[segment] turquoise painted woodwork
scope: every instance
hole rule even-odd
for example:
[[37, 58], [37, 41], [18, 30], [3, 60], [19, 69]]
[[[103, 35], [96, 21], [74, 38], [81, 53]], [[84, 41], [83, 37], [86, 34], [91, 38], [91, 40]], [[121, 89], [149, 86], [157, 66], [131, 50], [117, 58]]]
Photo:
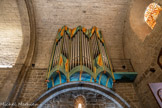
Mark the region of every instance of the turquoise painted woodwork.
[[126, 79], [130, 81], [134, 80], [137, 74], [136, 72], [113, 72], [112, 70], [111, 62], [107, 53], [105, 44], [100, 30], [96, 27], [92, 27], [91, 29], [87, 29], [83, 27], [79, 26], [73, 29], [68, 28], [67, 26], [64, 26], [60, 29], [59, 29], [53, 46], [51, 58], [48, 69], [46, 83], [47, 81], [47, 88], [49, 89], [53, 87], [61, 84], [70, 82], [75, 81], [84, 81], [96, 83], [105, 86], [109, 88], [113, 88], [113, 82], [115, 82], [115, 80], [120, 81], [124, 79]]
[[136, 79], [137, 73], [138, 72], [114, 72], [114, 76], [116, 81], [126, 81], [124, 80], [129, 81], [134, 81], [135, 77]]

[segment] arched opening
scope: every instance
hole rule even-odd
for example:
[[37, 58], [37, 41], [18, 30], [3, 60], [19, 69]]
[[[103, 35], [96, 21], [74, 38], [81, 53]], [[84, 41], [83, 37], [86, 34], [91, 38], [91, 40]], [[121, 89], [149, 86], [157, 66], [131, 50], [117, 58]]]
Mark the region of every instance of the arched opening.
[[78, 108], [83, 108], [87, 107], [88, 108], [95, 107], [95, 108], [99, 106], [103, 108], [111, 107], [120, 108], [130, 108], [130, 105], [122, 98], [116, 93], [110, 89], [106, 87], [94, 83], [86, 82], [71, 82], [60, 85], [56, 86], [57, 87], [52, 88], [44, 93], [32, 104], [30, 108], [32, 108], [36, 106], [39, 108], [56, 107], [60, 107], [73, 108], [71, 107]]
[[74, 101], [74, 108], [86, 108], [86, 98], [82, 95], [80, 95], [76, 97]]
[[156, 18], [157, 20], [159, 13], [160, 15], [160, 12], [162, 9], [157, 3], [153, 3], [149, 4], [149, 5], [146, 9], [144, 15], [144, 19], [145, 21], [152, 30], [156, 24]]

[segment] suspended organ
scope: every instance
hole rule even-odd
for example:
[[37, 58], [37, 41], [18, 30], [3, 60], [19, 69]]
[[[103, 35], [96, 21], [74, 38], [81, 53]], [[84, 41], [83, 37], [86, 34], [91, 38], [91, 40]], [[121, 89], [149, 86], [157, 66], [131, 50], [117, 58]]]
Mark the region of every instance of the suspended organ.
[[[109, 88], [113, 88], [113, 82], [115, 81], [114, 74], [112, 70], [112, 68], [111, 63], [108, 56], [103, 38], [100, 30], [96, 27], [92, 27], [91, 29], [87, 29], [83, 27], [79, 26], [77, 28], [71, 29], [66, 26], [64, 26], [60, 29], [59, 29], [54, 43], [52, 55], [50, 63], [47, 74], [47, 84], [48, 88], [51, 88], [57, 85], [73, 81], [86, 81], [100, 84], [105, 86]], [[116, 79], [121, 79], [121, 75], [120, 74], [116, 74]]]

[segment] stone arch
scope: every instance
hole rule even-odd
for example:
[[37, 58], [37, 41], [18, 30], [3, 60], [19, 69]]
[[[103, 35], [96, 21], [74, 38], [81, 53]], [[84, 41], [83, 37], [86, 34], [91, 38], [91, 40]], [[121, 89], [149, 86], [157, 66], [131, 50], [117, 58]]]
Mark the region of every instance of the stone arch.
[[18, 57], [16, 61], [16, 64], [23, 64], [25, 61], [27, 57], [27, 54], [29, 50], [30, 44], [30, 38], [31, 40], [30, 33], [31, 31], [29, 17], [28, 12], [25, 1], [23, 0], [17, 0], [17, 3], [20, 15], [21, 21], [22, 33], [22, 37], [23, 41], [22, 39], [22, 44]]
[[[118, 107], [125, 107], [129, 108], [130, 106], [127, 102], [116, 93], [110, 89], [100, 85], [94, 83], [86, 82], [69, 82], [71, 83], [66, 83], [55, 87], [47, 91], [38, 98], [37, 99], [33, 104], [38, 104], [41, 106], [37, 106], [40, 108], [47, 102], [54, 97], [62, 93], [65, 93], [69, 91], [77, 90], [81, 91], [82, 90], [87, 90], [99, 93], [99, 94], [103, 95], [108, 99], [109, 99], [118, 105]], [[32, 105], [31, 108], [33, 107]]]
[[[31, 68], [32, 63], [34, 59], [35, 50], [36, 38], [35, 20], [34, 14], [32, 1], [28, 0], [17, 0], [17, 2], [20, 14], [21, 23], [23, 35], [23, 44], [22, 44], [20, 52], [15, 64], [11, 70], [11, 74], [8, 75], [5, 83], [2, 90], [1, 89], [0, 95], [3, 94], [5, 94], [1, 99], [2, 100], [5, 102], [9, 102], [11, 103], [16, 101], [22, 90], [21, 88], [23, 87], [25, 79], [26, 79], [27, 73]], [[6, 87], [8, 88], [8, 92], [6, 93]], [[9, 84], [11, 85], [8, 85]]]

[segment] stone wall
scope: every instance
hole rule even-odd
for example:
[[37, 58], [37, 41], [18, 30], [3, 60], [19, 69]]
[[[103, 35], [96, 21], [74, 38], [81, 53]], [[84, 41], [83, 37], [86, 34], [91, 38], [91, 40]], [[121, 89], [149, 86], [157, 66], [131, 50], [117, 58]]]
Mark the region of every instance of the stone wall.
[[26, 81], [25, 82], [24, 86], [22, 90], [22, 92], [18, 100], [18, 102], [22, 102], [21, 101], [24, 103], [28, 102], [28, 103], [32, 102], [31, 103], [43, 93], [47, 90], [47, 86], [45, 81], [46, 79], [46, 75], [47, 69], [33, 69], [29, 71], [27, 77]]
[[9, 69], [5, 68], [6, 69], [1, 68], [0, 71], [0, 92], [1, 90], [2, 89], [4, 84], [6, 83], [7, 77], [11, 69], [7, 68]]
[[122, 58], [124, 57], [123, 50], [123, 45], [122, 41], [124, 26], [124, 22], [127, 14], [127, 10], [129, 5], [130, 0], [99, 0], [101, 1], [93, 0], [65, 0], [67, 1], [59, 0], [60, 1], [54, 0], [33, 0], [33, 2], [35, 10], [36, 21], [37, 41], [37, 48], [36, 46], [37, 51], [35, 63], [35, 66], [39, 68], [47, 68], [51, 55], [52, 48], [55, 37], [58, 29], [65, 25], [66, 25], [71, 28], [77, 27], [77, 26], [81, 25], [87, 28], [91, 28], [92, 26], [96, 26], [101, 30], [109, 53], [111, 58]]
[[140, 107], [140, 103], [138, 102], [141, 100], [139, 100], [135, 90], [134, 88], [134, 84], [132, 83], [114, 83], [114, 91], [118, 94], [125, 100], [129, 103], [132, 108], [139, 108]]
[[[138, 21], [144, 20], [140, 18], [143, 17], [145, 9], [139, 5], [139, 9], [140, 7], [143, 14], [132, 14], [133, 8], [135, 8], [134, 6], [130, 6], [130, 11], [127, 18], [125, 25], [124, 34], [124, 47], [125, 57], [131, 60], [136, 72], [138, 72], [138, 75], [135, 81], [135, 90], [136, 90], [139, 97], [142, 108], [147, 108], [149, 107], [154, 108], [158, 108], [158, 104], [157, 104], [155, 99], [150, 90], [148, 85], [149, 83], [160, 82], [162, 81], [162, 71], [158, 65], [157, 63], [158, 55], [161, 49], [162, 45], [162, 19], [162, 14], [160, 14], [157, 20], [157, 24], [156, 24], [154, 29], [149, 32], [149, 34], [146, 34], [146, 36], [140, 38], [139, 31], [134, 29], [131, 24], [132, 18], [134, 16], [137, 18], [136, 21], [140, 20]], [[138, 1], [133, 2], [133, 4], [146, 3], [142, 5], [145, 6], [147, 5], [145, 4], [149, 4], [149, 1], [145, 1], [141, 2], [141, 0], [136, 0]], [[147, 27], [138, 25], [139, 26], [135, 25], [143, 30], [141, 31], [147, 33], [147, 31], [144, 31], [148, 28]], [[155, 69], [155, 73], [150, 70], [151, 68]]]

